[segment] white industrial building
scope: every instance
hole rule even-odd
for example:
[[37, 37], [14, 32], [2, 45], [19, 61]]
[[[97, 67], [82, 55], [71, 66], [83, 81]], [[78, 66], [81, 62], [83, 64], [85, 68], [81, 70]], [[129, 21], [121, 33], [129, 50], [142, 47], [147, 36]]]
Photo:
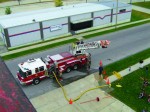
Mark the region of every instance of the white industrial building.
[[[7, 47], [12, 47], [20, 45], [22, 45], [34, 42], [47, 39], [54, 38], [59, 35], [65, 34], [93, 27], [100, 26], [112, 25], [116, 23], [116, 2], [105, 2], [101, 3], [85, 3], [73, 5], [59, 7], [40, 10], [38, 11], [34, 11], [21, 13], [2, 16], [0, 18], [0, 35], [5, 43]], [[118, 15], [117, 17], [118, 23], [131, 21], [130, 20], [131, 16], [132, 6], [129, 4], [119, 3], [118, 6]]]

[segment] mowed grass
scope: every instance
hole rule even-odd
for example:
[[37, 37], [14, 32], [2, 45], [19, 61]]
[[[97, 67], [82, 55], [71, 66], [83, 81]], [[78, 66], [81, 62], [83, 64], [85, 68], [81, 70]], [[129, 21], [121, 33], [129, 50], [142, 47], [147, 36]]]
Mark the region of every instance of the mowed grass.
[[147, 2], [140, 2], [133, 3], [131, 4], [135, 5], [149, 9], [150, 9], [150, 1], [145, 1]]
[[68, 40], [56, 43], [44, 46], [40, 47], [27, 50], [19, 52], [9, 55], [2, 56], [3, 60], [8, 60], [12, 59], [26, 55], [31, 54], [37, 52], [38, 52], [49, 49], [63, 45], [77, 41], [77, 39], [72, 39]]
[[0, 3], [5, 2], [11, 1], [13, 0], [0, 0]]
[[120, 71], [139, 62], [139, 60], [143, 59], [142, 60], [149, 58], [150, 58], [150, 48], [148, 49], [147, 49], [138, 53], [135, 54], [131, 56], [125, 58], [119, 61], [113, 63], [109, 65], [108, 65], [105, 67], [104, 68], [108, 76], [112, 75], [112, 72], [115, 71], [119, 72]]
[[[145, 77], [150, 80], [150, 65], [148, 65], [149, 69], [149, 75], [146, 75], [145, 70], [145, 68], [141, 69], [138, 70], [132, 73], [131, 73], [124, 77], [120, 80], [118, 80], [112, 83], [112, 88], [114, 88], [114, 92], [113, 90], [110, 94], [119, 100], [127, 105], [133, 109], [137, 112], [141, 112], [144, 109], [148, 110], [148, 112], [150, 112], [150, 103], [148, 103], [148, 97], [145, 97], [142, 99], [137, 98], [139, 97], [140, 92], [142, 92], [141, 87], [142, 89], [143, 82], [144, 81], [139, 78], [141, 77]], [[145, 91], [148, 96], [150, 93], [150, 85], [145, 88]], [[119, 84], [123, 87], [120, 88], [116, 87], [117, 84]]]
[[131, 22], [132, 22], [144, 19], [150, 18], [150, 14], [144, 13], [139, 11], [133, 10], [132, 9]]

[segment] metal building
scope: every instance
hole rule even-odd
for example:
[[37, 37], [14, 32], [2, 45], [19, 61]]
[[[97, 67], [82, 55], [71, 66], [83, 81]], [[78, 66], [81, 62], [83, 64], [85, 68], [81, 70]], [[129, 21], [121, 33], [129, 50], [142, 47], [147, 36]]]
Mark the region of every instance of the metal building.
[[[82, 30], [88, 28], [99, 26], [102, 27], [115, 24], [116, 16], [116, 2], [106, 2], [98, 3], [100, 2], [96, 3], [85, 3], [73, 5], [58, 7], [54, 8], [44, 9], [38, 11], [34, 11], [1, 16], [0, 19], [0, 36], [3, 40], [7, 47], [12, 47], [31, 43], [48, 39], [54, 38], [59, 35], [70, 33], [76, 31]], [[130, 4], [119, 3], [118, 6], [118, 21], [117, 23], [130, 21], [132, 8]]]

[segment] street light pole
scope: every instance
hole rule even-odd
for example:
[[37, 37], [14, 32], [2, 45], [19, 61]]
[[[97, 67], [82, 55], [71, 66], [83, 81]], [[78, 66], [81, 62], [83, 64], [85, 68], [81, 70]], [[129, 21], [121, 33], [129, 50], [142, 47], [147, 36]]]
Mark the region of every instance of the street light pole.
[[132, 4], [132, 0], [130, 0], [130, 4]]
[[118, 16], [118, 0], [117, 0], [116, 7], [116, 22], [115, 29], [117, 29]]

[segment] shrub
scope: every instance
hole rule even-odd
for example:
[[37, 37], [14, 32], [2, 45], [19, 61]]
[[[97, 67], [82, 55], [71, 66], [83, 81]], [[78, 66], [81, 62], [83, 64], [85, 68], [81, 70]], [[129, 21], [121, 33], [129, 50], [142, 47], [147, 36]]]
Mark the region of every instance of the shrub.
[[63, 4], [62, 0], [54, 0], [55, 4], [56, 7], [63, 6]]
[[6, 7], [5, 12], [6, 15], [13, 13], [12, 12], [10, 8], [11, 7]]

